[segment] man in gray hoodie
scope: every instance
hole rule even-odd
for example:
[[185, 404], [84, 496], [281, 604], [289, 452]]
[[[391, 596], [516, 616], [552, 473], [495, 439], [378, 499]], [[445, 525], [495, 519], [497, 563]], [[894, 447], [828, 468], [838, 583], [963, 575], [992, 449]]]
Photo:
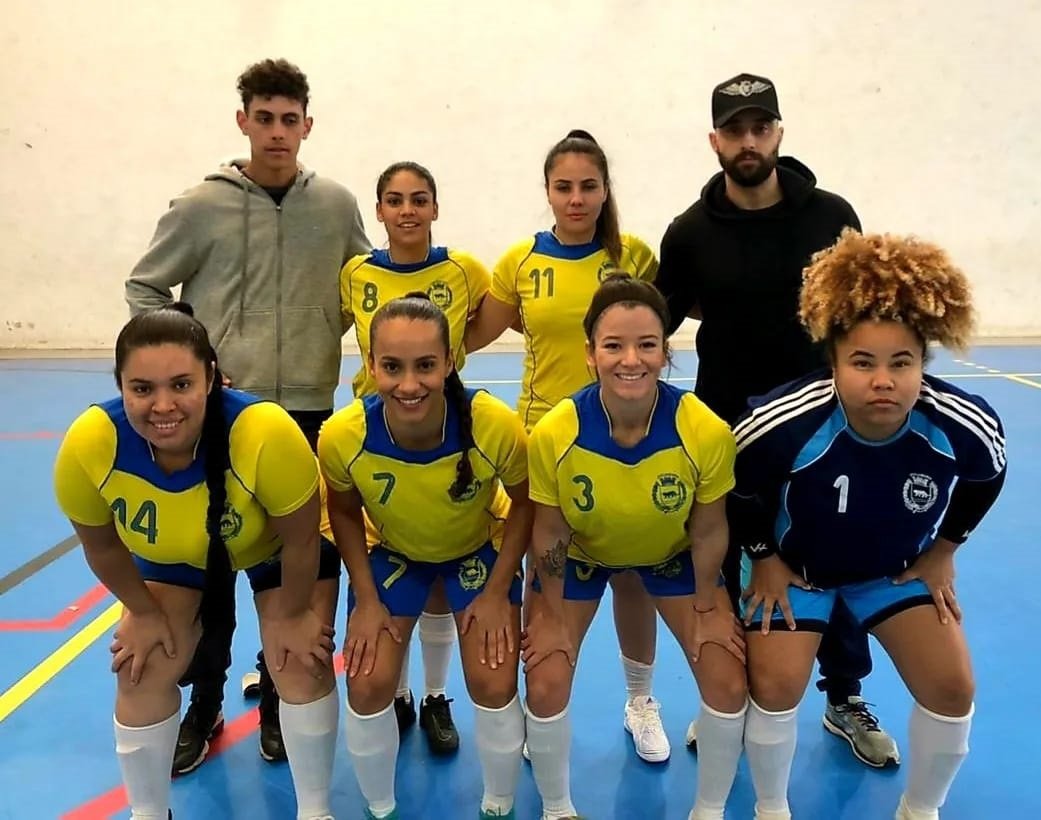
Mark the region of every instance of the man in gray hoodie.
[[[307, 114], [309, 88], [306, 76], [288, 61], [268, 59], [249, 67], [237, 80], [243, 108], [237, 112], [237, 125], [250, 142], [250, 159], [231, 161], [176, 198], [160, 220], [149, 247], [128, 278], [125, 293], [132, 314], [171, 303], [174, 287], [181, 285], [180, 298], [193, 306], [196, 317], [207, 327], [217, 351], [222, 371], [235, 387], [278, 402], [288, 410], [314, 447], [320, 426], [332, 413], [334, 393], [340, 378], [342, 324], [339, 293], [339, 272], [348, 259], [371, 249], [354, 195], [341, 185], [300, 166], [296, 157], [314, 122]], [[204, 632], [185, 682], [192, 683], [191, 703], [182, 722], [174, 763], [174, 774], [184, 774], [201, 765], [209, 749], [208, 740], [223, 729], [222, 704], [235, 622], [235, 574], [205, 590], [200, 615]], [[278, 717], [278, 698], [260, 655], [260, 754], [267, 760], [285, 760]]]

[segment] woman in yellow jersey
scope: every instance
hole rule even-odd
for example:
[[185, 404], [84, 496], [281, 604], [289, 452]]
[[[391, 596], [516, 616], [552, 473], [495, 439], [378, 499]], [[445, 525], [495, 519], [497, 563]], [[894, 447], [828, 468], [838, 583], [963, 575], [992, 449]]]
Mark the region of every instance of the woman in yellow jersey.
[[[354, 324], [363, 362], [352, 383], [356, 399], [376, 392], [375, 382], [367, 366], [371, 320], [380, 306], [411, 291], [424, 291], [448, 318], [451, 348], [456, 366], [461, 369], [465, 360], [463, 337], [465, 325], [489, 289], [490, 275], [485, 267], [471, 255], [460, 250], [431, 246], [431, 225], [438, 218], [437, 186], [431, 172], [415, 162], [397, 162], [388, 167], [377, 180], [377, 218], [387, 230], [388, 248], [353, 257], [341, 272], [341, 302], [345, 327]], [[420, 704], [420, 722], [432, 752], [449, 753], [457, 749], [459, 741], [445, 689], [451, 652], [457, 630], [441, 584], [436, 584], [426, 611], [421, 615], [418, 629], [424, 662], [425, 692]], [[395, 697], [395, 709], [401, 731], [415, 722], [416, 713], [409, 685], [408, 651]]]
[[533, 540], [543, 601], [530, 620], [523, 645], [527, 699], [527, 744], [546, 820], [573, 816], [568, 769], [570, 731], [567, 712], [578, 651], [611, 575], [633, 569], [684, 651], [701, 692], [697, 799], [690, 820], [721, 820], [741, 752], [747, 697], [743, 637], [721, 582], [720, 569], [729, 541], [724, 499], [734, 484], [735, 443], [729, 428], [692, 394], [658, 380], [669, 356], [664, 334], [669, 321], [664, 300], [651, 283], [613, 275], [595, 293], [584, 320], [588, 362], [599, 380], [558, 404], [540, 420], [531, 434], [529, 460], [531, 499], [536, 502]]
[[117, 753], [134, 817], [165, 818], [168, 813], [170, 773], [178, 732], [180, 697], [178, 682], [192, 658], [199, 635], [198, 611], [207, 574], [244, 568], [254, 591], [265, 656], [282, 702], [280, 720], [298, 803], [297, 817], [330, 820], [329, 795], [339, 710], [331, 661], [339, 563], [334, 545], [319, 536], [319, 478], [315, 457], [298, 426], [280, 406], [223, 387], [215, 353], [204, 328], [183, 304], [134, 316], [120, 333], [115, 348], [115, 375], [121, 396], [89, 408], [73, 422], [60, 448], [54, 470], [58, 504], [72, 522], [92, 571], [125, 606], [112, 648], [117, 687], [114, 720]]
[[[544, 184], [555, 221], [554, 228], [518, 242], [499, 261], [494, 270], [491, 289], [466, 332], [467, 351], [483, 348], [511, 326], [523, 332], [526, 352], [518, 410], [527, 431], [555, 404], [593, 381], [594, 374], [585, 363], [582, 321], [593, 294], [609, 269], [622, 270], [642, 280], [653, 281], [658, 262], [648, 245], [637, 237], [619, 232], [618, 214], [605, 153], [586, 131], [574, 130], [550, 149], [544, 164]], [[633, 574], [626, 573], [612, 576], [614, 616], [627, 688], [623, 725], [631, 734], [638, 755], [648, 762], [664, 762], [671, 752], [651, 687], [656, 639], [655, 606]]]
[[[526, 435], [513, 411], [486, 392], [465, 389], [453, 364], [449, 321], [422, 292], [384, 304], [372, 319], [367, 365], [379, 391], [336, 413], [323, 427], [319, 440], [319, 460], [328, 488], [328, 510], [334, 536], [351, 576], [345, 656], [348, 698], [346, 714], [347, 743], [370, 818], [397, 817], [393, 778], [399, 741], [392, 704], [408, 638], [436, 580], [442, 581], [459, 630], [464, 677], [476, 710], [476, 743], [485, 781], [480, 817], [512, 817], [525, 720], [517, 695], [521, 586], [519, 567], [531, 535], [532, 505], [528, 498]], [[366, 516], [379, 542], [366, 545]], [[492, 539], [501, 529], [501, 552], [492, 547]]]

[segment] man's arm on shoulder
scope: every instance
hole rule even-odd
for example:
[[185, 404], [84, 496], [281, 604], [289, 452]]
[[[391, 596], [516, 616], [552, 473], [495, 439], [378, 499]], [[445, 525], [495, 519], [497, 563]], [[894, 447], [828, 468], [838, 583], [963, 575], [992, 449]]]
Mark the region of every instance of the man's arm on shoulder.
[[135, 266], [125, 284], [125, 297], [132, 315], [167, 305], [173, 301], [172, 288], [187, 281], [197, 272], [199, 265], [199, 249], [193, 229], [188, 203], [182, 199], [174, 199], [170, 208], [160, 219], [147, 251]]

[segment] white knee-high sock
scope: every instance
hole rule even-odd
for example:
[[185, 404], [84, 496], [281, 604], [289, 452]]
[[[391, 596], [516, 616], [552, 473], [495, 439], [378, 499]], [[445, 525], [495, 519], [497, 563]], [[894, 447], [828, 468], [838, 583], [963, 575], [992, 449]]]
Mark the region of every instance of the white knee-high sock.
[[536, 785], [543, 803], [543, 820], [573, 817], [577, 814], [570, 797], [569, 770], [571, 731], [567, 708], [552, 717], [540, 718], [532, 714], [529, 706], [526, 710], [527, 746]]
[[281, 702], [279, 712], [281, 729], [297, 801], [297, 820], [330, 816], [330, 790], [338, 729], [339, 703], [336, 687], [325, 695], [307, 704], [293, 704]]
[[967, 715], [959, 717], [942, 716], [927, 710], [916, 702], [910, 717], [910, 766], [904, 799], [908, 807], [914, 811], [929, 813], [937, 811], [944, 803], [951, 785], [969, 749], [968, 742], [974, 710], [974, 705]]
[[[750, 698], [745, 727], [745, 746], [757, 799], [757, 809], [782, 814], [788, 813], [787, 790], [796, 745], [797, 731], [796, 716], [798, 707], [780, 712], [766, 712]], [[699, 752], [700, 748], [701, 727], [699, 723]]]
[[402, 665], [399, 680], [395, 694], [395, 698], [404, 697], [408, 697], [410, 693], [410, 684], [409, 680], [410, 670], [410, 641], [405, 644]]
[[420, 615], [418, 628], [421, 644], [426, 688], [425, 696], [445, 695], [449, 663], [451, 656], [452, 647], [456, 640], [457, 631], [454, 616], [450, 614], [432, 614], [424, 612]]
[[505, 707], [494, 709], [475, 704], [475, 732], [478, 752], [482, 767], [484, 790], [481, 807], [483, 811], [506, 815], [513, 806], [515, 793], [521, 767], [521, 750], [525, 737], [525, 717], [520, 705], [519, 697], [515, 696]]
[[362, 716], [353, 711], [348, 701], [346, 705], [345, 722], [347, 745], [360, 789], [368, 804], [370, 812], [377, 817], [383, 817], [391, 813], [396, 805], [394, 794], [395, 769], [399, 746], [398, 728], [392, 703], [378, 713]]
[[653, 664], [647, 664], [627, 658], [624, 654], [619, 653], [626, 681], [627, 700], [632, 701], [635, 697], [646, 696], [651, 696], [652, 690], [652, 680], [654, 668]]
[[701, 819], [716, 818], [722, 820], [726, 802], [730, 792], [744, 744], [745, 721], [748, 704], [737, 713], [725, 713], [714, 710], [703, 702], [697, 719], [698, 739], [697, 794], [692, 816]]
[[131, 820], [165, 820], [168, 814], [172, 765], [179, 729], [179, 710], [166, 719], [155, 724], [141, 727], [127, 727], [113, 717], [116, 752], [131, 809]]

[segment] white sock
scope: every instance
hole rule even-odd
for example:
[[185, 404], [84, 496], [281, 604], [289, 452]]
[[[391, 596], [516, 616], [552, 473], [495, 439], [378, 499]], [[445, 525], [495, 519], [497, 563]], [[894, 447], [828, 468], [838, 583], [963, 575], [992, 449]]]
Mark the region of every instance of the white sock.
[[722, 818], [725, 805], [730, 792], [744, 744], [745, 720], [748, 704], [737, 713], [717, 712], [702, 702], [700, 713], [697, 719], [698, 737], [697, 792], [693, 814], [698, 816]]
[[525, 717], [520, 705], [519, 697], [515, 695], [509, 704], [496, 710], [475, 704], [475, 731], [477, 748], [482, 767], [484, 791], [481, 807], [482, 811], [504, 815], [512, 808], [521, 765], [521, 750], [525, 737]]
[[[750, 697], [745, 730], [745, 746], [757, 799], [756, 806], [766, 812], [788, 813], [787, 791], [797, 738], [796, 708], [781, 712], [768, 712], [759, 707]], [[700, 757], [701, 727], [700, 721], [698, 727]]]
[[113, 717], [116, 752], [131, 809], [131, 820], [166, 820], [168, 814], [172, 764], [179, 731], [179, 710], [161, 722], [143, 727], [126, 727]]
[[627, 695], [627, 699], [631, 702], [634, 698], [642, 696], [651, 696], [652, 688], [653, 664], [647, 664], [627, 658], [624, 654], [620, 653], [620, 657], [624, 671]]
[[280, 725], [296, 796], [298, 820], [330, 816], [330, 790], [337, 737], [339, 704], [336, 686], [330, 692], [316, 700], [306, 704], [292, 704], [282, 701], [279, 708]]
[[399, 737], [396, 719], [392, 703], [378, 713], [363, 716], [354, 712], [348, 700], [346, 704], [345, 727], [347, 745], [360, 789], [368, 804], [370, 812], [377, 817], [384, 817], [394, 810], [396, 803], [394, 795], [395, 769], [399, 746]]
[[910, 765], [906, 789], [904, 797], [908, 807], [913, 811], [928, 813], [936, 812], [944, 803], [951, 785], [968, 751], [968, 741], [974, 709], [974, 705], [966, 716], [958, 717], [947, 717], [930, 712], [916, 702], [910, 717]]
[[432, 614], [423, 612], [419, 619], [419, 629], [426, 687], [425, 696], [445, 695], [449, 663], [451, 656], [452, 646], [455, 642], [457, 633], [454, 616], [450, 614]]
[[571, 730], [567, 709], [554, 716], [543, 718], [535, 717], [528, 708], [526, 718], [527, 745], [534, 778], [543, 804], [543, 820], [574, 817], [577, 813], [570, 798], [569, 769]]
[[395, 698], [409, 698], [410, 694], [409, 674], [410, 672], [410, 641], [405, 643], [403, 659], [399, 680], [395, 694]]

